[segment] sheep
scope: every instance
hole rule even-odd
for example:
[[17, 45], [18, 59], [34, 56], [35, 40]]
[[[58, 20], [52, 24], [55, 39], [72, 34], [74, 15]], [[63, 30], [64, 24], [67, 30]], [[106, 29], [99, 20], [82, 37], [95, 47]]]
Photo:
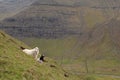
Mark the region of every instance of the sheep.
[[41, 63], [46, 61], [45, 60], [44, 58], [46, 57], [43, 55], [41, 55], [40, 58], [37, 59], [37, 61]]
[[37, 61], [37, 58], [39, 53], [39, 49], [40, 48], [36, 47], [32, 49], [27, 49], [23, 47], [20, 47], [24, 53], [28, 54], [26, 55], [32, 55]]

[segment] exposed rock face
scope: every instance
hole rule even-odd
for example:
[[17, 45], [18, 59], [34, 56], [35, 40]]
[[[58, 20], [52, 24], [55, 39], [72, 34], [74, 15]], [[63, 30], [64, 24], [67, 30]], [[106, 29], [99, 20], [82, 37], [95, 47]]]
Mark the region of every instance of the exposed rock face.
[[65, 29], [58, 28], [54, 29], [49, 28], [45, 29], [47, 28], [37, 27], [2, 27], [0, 28], [4, 30], [11, 35], [19, 38], [20, 37], [35, 37], [42, 38], [40, 37], [45, 38], [57, 38], [62, 37], [66, 35], [76, 34], [80, 34], [72, 31], [68, 31]]
[[[75, 0], [67, 1], [49, 0], [38, 0], [32, 4], [29, 8], [15, 15], [15, 16], [4, 19], [0, 24], [0, 28], [4, 30], [11, 35], [17, 37], [35, 37], [42, 38], [40, 37], [50, 38], [54, 38], [63, 37], [67, 35], [81, 35], [81, 34], [89, 32], [96, 24], [103, 23], [105, 20], [104, 15], [105, 13], [103, 9], [105, 8], [106, 10], [106, 6], [101, 8], [101, 5], [105, 5], [106, 4], [102, 4], [105, 1], [99, 1], [102, 2], [98, 5], [99, 0], [80, 0], [82, 1]], [[113, 7], [114, 7], [114, 5], [110, 6]], [[118, 6], [119, 5], [115, 6], [118, 7]]]

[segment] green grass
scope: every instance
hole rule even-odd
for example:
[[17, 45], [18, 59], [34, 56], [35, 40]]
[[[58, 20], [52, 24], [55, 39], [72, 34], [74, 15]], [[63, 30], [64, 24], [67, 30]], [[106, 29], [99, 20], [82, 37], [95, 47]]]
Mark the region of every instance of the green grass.
[[120, 78], [116, 77], [117, 76], [104, 75], [100, 76], [102, 75], [90, 74], [86, 74], [88, 75], [82, 75], [82, 79], [85, 80], [120, 80]]
[[86, 25], [88, 28], [92, 28], [95, 27], [96, 24], [104, 22], [106, 20], [104, 16], [103, 15], [102, 11], [98, 9], [96, 9], [96, 11], [93, 9], [89, 9], [87, 7], [85, 13], [86, 17], [85, 15], [84, 19], [86, 23]]
[[48, 55], [48, 56], [52, 57], [56, 58], [55, 57], [59, 58], [59, 56], [61, 60], [61, 55], [65, 56], [64, 55], [64, 54], [69, 53], [70, 53], [70, 51], [73, 47], [74, 45], [75, 47], [75, 44], [77, 40], [78, 39], [71, 37], [73, 38], [69, 37], [66, 39], [62, 38], [56, 39], [42, 39], [32, 38], [28, 38], [24, 39], [24, 43], [25, 42], [32, 47], [38, 46], [40, 49], [40, 51], [43, 55], [43, 53]]
[[[108, 33], [106, 32], [105, 31], [103, 38], [99, 41], [101, 42], [91, 44], [92, 41], [88, 43], [87, 42], [83, 45], [84, 44], [79, 44], [79, 38], [77, 37], [69, 37], [57, 39], [45, 39], [31, 38], [27, 38], [24, 40], [23, 41], [27, 43], [28, 42], [29, 42], [28, 44], [33, 47], [38, 46], [40, 49], [42, 54], [43, 53], [45, 52], [45, 55], [52, 57], [58, 61], [64, 68], [65, 69], [71, 72], [71, 73], [75, 72], [76, 73], [86, 73], [86, 60], [87, 58], [88, 73], [93, 73], [106, 74], [119, 75], [120, 77], [120, 70], [119, 72], [120, 63], [119, 54], [117, 54], [116, 46], [114, 44], [111, 40], [111, 39]], [[55, 54], [52, 52], [56, 52]]]
[[[68, 73], [64, 70], [53, 60], [49, 58], [46, 58], [47, 61], [49, 61], [42, 64], [39, 64], [41, 63], [35, 61], [33, 58], [33, 57], [27, 55], [20, 50], [19, 47], [22, 46], [29, 48], [28, 46], [27, 46], [23, 43], [7, 35], [3, 32], [0, 31], [0, 80], [79, 80], [81, 79], [76, 76], [74, 76]], [[50, 67], [50, 65], [54, 65], [56, 67]], [[68, 77], [63, 76], [66, 74], [68, 74]]]

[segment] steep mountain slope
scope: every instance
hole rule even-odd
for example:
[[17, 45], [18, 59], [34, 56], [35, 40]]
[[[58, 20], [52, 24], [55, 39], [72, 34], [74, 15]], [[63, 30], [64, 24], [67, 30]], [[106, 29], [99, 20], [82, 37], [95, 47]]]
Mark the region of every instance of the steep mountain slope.
[[[0, 28], [5, 30], [7, 32], [13, 36], [18, 37], [33, 37], [31, 36], [42, 38], [40, 37], [49, 38], [55, 38], [62, 37], [66, 35], [79, 35], [83, 32], [85, 31], [89, 31], [92, 28], [97, 24], [103, 23], [106, 19], [108, 19], [112, 17], [114, 17], [110, 15], [114, 15], [115, 11], [117, 13], [119, 6], [117, 3], [119, 3], [119, 1], [115, 1], [111, 0], [111, 3], [107, 2], [103, 0], [99, 1], [93, 0], [69, 0], [64, 1], [52, 0], [37, 0], [28, 8], [12, 17], [7, 18], [3, 20], [0, 24]], [[14, 29], [14, 31], [11, 31], [11, 29]]]
[[48, 58], [45, 59], [49, 62], [41, 63], [37, 62], [31, 57], [23, 53], [19, 48], [21, 46], [27, 47], [26, 45], [19, 41], [11, 37], [4, 33], [5, 32], [0, 31], [0, 80], [22, 80], [20, 79], [25, 80], [51, 80], [55, 79], [56, 80], [80, 80], [79, 78], [74, 76], [70, 75], [63, 70], [62, 68], [57, 65], [57, 63], [52, 60]]
[[[78, 73], [87, 73], [108, 74], [120, 75], [119, 66], [120, 68], [120, 40], [119, 36], [120, 28], [119, 29], [120, 24], [119, 17], [116, 18], [118, 19], [111, 19], [112, 16], [113, 18], [113, 13], [111, 13], [115, 7], [116, 6], [111, 5], [106, 5], [103, 1], [105, 0], [86, 0], [91, 2], [91, 4], [101, 1], [101, 4], [105, 6], [103, 7], [100, 6], [102, 5], [94, 4], [98, 6], [89, 6], [86, 4], [84, 4], [88, 6], [81, 7], [78, 2], [78, 4], [73, 1], [80, 1], [78, 0], [71, 0], [67, 1], [63, 0], [58, 1], [52, 0], [39, 0], [30, 6], [30, 8], [12, 17], [8, 18], [7, 18], [0, 23], [0, 28], [4, 30], [9, 33], [9, 34], [18, 38], [20, 38], [25, 42], [31, 46], [35, 46], [35, 45], [40, 47], [41, 52], [43, 52], [49, 56], [53, 57], [57, 60], [60, 61], [64, 68], [71, 71], [73, 74], [73, 72]], [[111, 0], [110, 4], [114, 1], [115, 0]], [[108, 8], [109, 10], [110, 8], [110, 14], [109, 12]], [[55, 51], [57, 53], [52, 53]], [[45, 39], [45, 38], [49, 38], [50, 39]], [[119, 8], [119, 6], [116, 7]]]
[[[39, 4], [35, 4], [35, 3], [30, 6], [31, 7], [27, 9], [12, 17], [8, 18], [7, 18], [0, 23], [0, 28], [5, 30], [7, 32], [13, 36], [17, 37], [33, 37], [31, 36], [42, 38], [40, 37], [50, 38], [54, 38], [63, 36], [68, 35], [80, 35], [82, 31], [83, 32], [85, 31], [83, 30], [88, 30], [94, 26], [95, 24], [102, 23], [105, 19], [101, 10], [99, 9], [90, 8], [86, 7], [76, 7], [64, 5], [50, 5], [48, 4], [42, 5], [37, 2]], [[14, 31], [10, 31], [13, 29], [14, 29]], [[54, 3], [56, 2], [51, 2]]]
[[120, 1], [118, 0], [108, 0], [110, 1], [104, 0], [43, 0], [45, 1], [41, 0], [1, 0], [0, 3], [0, 20], [1, 20], [8, 17], [12, 16], [16, 14], [22, 10], [23, 10], [27, 7], [32, 3], [34, 2], [34, 5], [54, 5], [59, 6], [57, 5], [62, 6], [75, 6], [73, 7], [78, 6], [87, 7], [102, 8], [106, 8], [110, 7], [114, 9], [115, 10], [119, 8]]

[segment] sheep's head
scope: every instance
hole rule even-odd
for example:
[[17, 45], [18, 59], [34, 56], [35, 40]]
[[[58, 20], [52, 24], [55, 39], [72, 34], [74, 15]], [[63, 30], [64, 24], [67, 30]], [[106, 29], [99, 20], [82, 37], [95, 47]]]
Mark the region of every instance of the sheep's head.
[[23, 51], [25, 48], [21, 46], [22, 47], [20, 47]]

